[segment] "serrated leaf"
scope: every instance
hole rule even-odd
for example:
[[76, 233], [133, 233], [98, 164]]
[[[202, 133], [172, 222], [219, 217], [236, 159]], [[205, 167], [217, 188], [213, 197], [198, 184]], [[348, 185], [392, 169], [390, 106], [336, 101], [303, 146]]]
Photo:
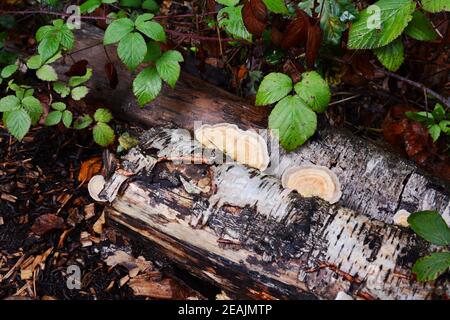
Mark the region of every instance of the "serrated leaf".
[[61, 82], [56, 82], [53, 84], [53, 88], [55, 92], [56, 92], [63, 98], [67, 97], [70, 93], [70, 88], [63, 83]]
[[74, 40], [75, 40], [73, 32], [64, 24], [64, 25], [59, 28], [58, 32], [60, 33], [61, 37], [60, 45], [66, 50], [69, 50], [73, 48]]
[[133, 21], [127, 18], [123, 18], [115, 20], [108, 26], [108, 27], [105, 32], [104, 39], [104, 45], [107, 45], [119, 42], [120, 40], [133, 31], [134, 27], [134, 25]]
[[8, 78], [14, 74], [17, 71], [18, 67], [17, 65], [13, 64], [11, 65], [9, 65], [3, 68], [0, 75], [3, 78]]
[[136, 78], [133, 83], [133, 92], [137, 98], [140, 106], [142, 106], [155, 99], [158, 95], [161, 90], [162, 86], [162, 81], [157, 71], [154, 67], [148, 67], [141, 71]]
[[66, 128], [70, 128], [71, 125], [73, 120], [73, 115], [71, 111], [67, 110], [64, 110], [62, 114], [62, 121], [64, 125]]
[[275, 13], [284, 14], [288, 14], [288, 10], [287, 8], [284, 0], [263, 0], [263, 1], [269, 10]]
[[28, 113], [31, 119], [31, 124], [34, 125], [38, 122], [43, 112], [43, 109], [41, 104], [39, 100], [32, 96], [28, 96], [23, 99], [21, 103], [26, 112]]
[[93, 121], [92, 117], [88, 115], [84, 115], [80, 117], [74, 122], [74, 128], [78, 130], [81, 130], [87, 128]]
[[437, 124], [433, 124], [428, 127], [428, 131], [430, 135], [432, 138], [433, 142], [436, 142], [439, 138], [441, 133], [441, 129], [439, 125]]
[[400, 36], [412, 18], [412, 14], [415, 9], [416, 5], [412, 0], [380, 0], [362, 11], [356, 21], [353, 22], [349, 32], [348, 48], [353, 49], [372, 49], [382, 47], [388, 44]]
[[35, 55], [31, 57], [30, 57], [27, 62], [27, 67], [30, 69], [39, 69], [42, 65], [42, 60], [40, 56], [41, 55]]
[[414, 265], [412, 269], [412, 273], [416, 275], [417, 280], [422, 282], [435, 280], [436, 279], [447, 270], [449, 269], [450, 265], [450, 252], [437, 252], [427, 256], [423, 257], [417, 260]]
[[446, 113], [444, 108], [440, 103], [436, 103], [434, 110], [433, 109], [432, 114], [435, 120], [439, 121], [443, 119], [444, 119]]
[[164, 53], [156, 62], [156, 68], [161, 78], [165, 81], [173, 88], [174, 88], [177, 81], [180, 75], [180, 69], [179, 60], [183, 61], [183, 57], [181, 55], [178, 51], [171, 50]]
[[45, 125], [48, 126], [52, 126], [56, 125], [60, 123], [62, 118], [62, 112], [60, 111], [53, 111], [49, 113], [48, 114], [45, 120]]
[[242, 11], [243, 5], [233, 7], [225, 7], [221, 9], [218, 13], [217, 20], [218, 18], [219, 24], [218, 22], [219, 27], [224, 28], [229, 33], [236, 38], [251, 41], [252, 36], [245, 27], [242, 16]]
[[289, 94], [292, 90], [292, 81], [290, 77], [282, 73], [270, 73], [263, 79], [258, 89], [256, 96], [256, 100], [255, 104], [258, 106], [267, 105], [276, 102], [280, 100]]
[[8, 112], [5, 123], [8, 130], [17, 140], [21, 141], [28, 132], [31, 126], [31, 118], [27, 112], [22, 108], [20, 108], [15, 110]]
[[66, 104], [63, 102], [55, 102], [51, 104], [51, 108], [57, 111], [64, 111], [66, 108]]
[[411, 214], [408, 218], [408, 222], [413, 231], [426, 240], [436, 245], [450, 245], [450, 230], [446, 223], [440, 214], [434, 211], [419, 211]]
[[112, 120], [113, 117], [111, 113], [108, 109], [102, 108], [98, 108], [100, 109], [97, 109], [94, 115], [94, 119], [96, 120], [94, 121], [107, 123]]
[[393, 71], [397, 71], [404, 61], [404, 48], [403, 43], [401, 38], [398, 38], [392, 42], [384, 47], [378, 48], [373, 50], [374, 54], [376, 55], [378, 59], [388, 70]]
[[303, 144], [315, 133], [317, 126], [317, 117], [314, 111], [313, 112], [299, 96], [288, 96], [278, 102], [269, 117], [269, 128], [273, 130], [275, 134], [279, 137], [280, 143], [287, 151], [292, 151]]
[[143, 60], [147, 52], [147, 47], [144, 39], [141, 34], [134, 32], [126, 35], [119, 43], [118, 50], [117, 49], [118, 55], [122, 62], [126, 65], [133, 71]]
[[294, 88], [295, 92], [305, 101], [310, 108], [316, 112], [324, 112], [327, 110], [331, 97], [331, 93], [328, 85], [324, 79], [315, 71], [311, 71], [302, 74], [302, 80], [295, 85]]
[[55, 55], [58, 52], [60, 43], [60, 39], [58, 39], [58, 37], [49, 36], [51, 37], [45, 37], [39, 44], [38, 49], [39, 55], [40, 55], [43, 62], [47, 61], [49, 59]]
[[423, 9], [429, 12], [435, 13], [443, 11], [450, 11], [450, 1], [446, 0], [421, 0], [421, 2]]
[[81, 76], [74, 76], [69, 79], [69, 86], [74, 87], [78, 86], [88, 81], [92, 76], [92, 69], [87, 67], [85, 75]]
[[36, 33], [36, 40], [37, 42], [41, 42], [46, 36], [47, 34], [53, 30], [53, 27], [48, 25], [46, 25], [39, 28]]
[[82, 99], [88, 94], [89, 90], [87, 87], [83, 86], [79, 86], [79, 87], [74, 88], [71, 93], [72, 99], [78, 101]]
[[36, 76], [40, 79], [44, 81], [50, 81], [48, 82], [56, 81], [58, 78], [57, 74], [55, 70], [52, 66], [48, 65], [44, 65], [36, 71]]
[[438, 35], [430, 21], [425, 15], [425, 14], [419, 11], [414, 11], [412, 20], [409, 23], [405, 30], [405, 33], [412, 38], [418, 40], [425, 41], [429, 41], [437, 39]]
[[93, 129], [93, 133], [94, 141], [101, 146], [105, 147], [113, 143], [114, 141], [114, 131], [110, 126], [105, 123], [101, 122], [100, 122], [95, 125]]
[[152, 19], [153, 19], [154, 15], [150, 13], [145, 13], [138, 16], [135, 21], [135, 26], [138, 27], [139, 25], [143, 25], [146, 22]]
[[159, 23], [152, 21], [148, 21], [135, 26], [138, 30], [153, 40], [166, 43], [166, 35], [164, 29]]
[[86, 0], [80, 7], [80, 12], [83, 13], [91, 13], [95, 11], [101, 5], [101, 1], [99, 0]]
[[11, 95], [1, 98], [0, 101], [0, 112], [5, 112], [12, 111], [19, 108], [20, 104], [20, 99], [13, 95]]

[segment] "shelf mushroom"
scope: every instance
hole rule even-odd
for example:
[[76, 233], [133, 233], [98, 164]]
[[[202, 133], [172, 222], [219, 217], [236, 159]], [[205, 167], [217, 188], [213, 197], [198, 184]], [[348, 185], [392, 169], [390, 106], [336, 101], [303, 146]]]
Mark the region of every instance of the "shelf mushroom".
[[401, 209], [397, 211], [393, 217], [393, 220], [394, 224], [395, 224], [402, 227], [409, 227], [408, 218], [410, 216], [410, 212], [407, 211], [403, 209]]
[[327, 201], [332, 204], [337, 202], [342, 195], [340, 183], [335, 173], [326, 167], [315, 165], [307, 165], [303, 166], [293, 167], [287, 169], [282, 176], [282, 184], [284, 188], [294, 189], [300, 194], [305, 197], [317, 196]]
[[100, 198], [99, 195], [100, 193], [103, 189], [106, 183], [104, 177], [101, 175], [94, 175], [90, 180], [88, 184], [88, 191], [90, 195], [95, 201], [100, 202], [106, 202], [106, 200]]
[[266, 142], [260, 135], [253, 131], [239, 129], [236, 125], [225, 123], [213, 125], [203, 125], [194, 132], [195, 137], [204, 147], [218, 149], [225, 153], [232, 159], [238, 162], [263, 171], [268, 167], [270, 160]]

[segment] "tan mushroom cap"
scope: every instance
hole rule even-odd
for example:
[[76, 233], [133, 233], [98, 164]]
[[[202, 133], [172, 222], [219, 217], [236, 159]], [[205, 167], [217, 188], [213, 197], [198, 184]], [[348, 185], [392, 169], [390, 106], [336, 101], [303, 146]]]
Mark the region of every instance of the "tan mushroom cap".
[[332, 204], [337, 202], [342, 195], [340, 183], [335, 173], [326, 167], [314, 165], [304, 165], [306, 166], [292, 167], [287, 169], [282, 176], [282, 183], [283, 187], [296, 190], [300, 194], [305, 197], [310, 197], [317, 196], [327, 201]]
[[99, 195], [101, 191], [102, 191], [104, 187], [106, 182], [103, 176], [101, 175], [94, 175], [90, 180], [88, 184], [88, 190], [90, 195], [95, 201], [100, 202], [106, 202], [106, 200], [99, 198]]
[[209, 148], [219, 149], [234, 160], [260, 170], [265, 170], [268, 166], [270, 159], [266, 143], [264, 139], [260, 135], [255, 132], [248, 130], [245, 131], [232, 124], [222, 123], [223, 124], [209, 125], [204, 125], [197, 129], [194, 134], [196, 139], [206, 147]]
[[411, 213], [406, 210], [402, 209], [401, 209], [397, 211], [393, 217], [393, 221], [396, 225], [404, 227], [409, 227], [408, 219]]

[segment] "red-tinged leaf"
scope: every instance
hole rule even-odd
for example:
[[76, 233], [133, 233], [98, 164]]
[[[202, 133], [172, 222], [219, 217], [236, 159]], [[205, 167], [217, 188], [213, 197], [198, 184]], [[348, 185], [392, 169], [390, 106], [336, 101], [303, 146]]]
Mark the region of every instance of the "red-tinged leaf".
[[115, 67], [113, 63], [109, 62], [105, 64], [105, 72], [109, 81], [110, 86], [113, 90], [114, 89], [117, 87], [118, 83], [118, 75]]
[[283, 34], [277, 27], [273, 26], [271, 30], [271, 39], [272, 43], [276, 46], [281, 46], [281, 44], [283, 40], [284, 35]]
[[75, 62], [65, 74], [65, 75], [69, 77], [78, 76], [82, 76], [86, 74], [87, 64], [88, 66], [88, 61], [86, 60], [82, 60]]
[[257, 19], [262, 22], [267, 22], [268, 20], [268, 11], [266, 6], [262, 0], [249, 0], [252, 10], [253, 13], [256, 18]]
[[262, 34], [264, 31], [266, 26], [266, 22], [261, 21], [257, 19], [252, 10], [251, 2], [250, 1], [246, 1], [242, 10], [242, 16], [244, 24], [246, 28], [254, 37], [259, 38]]
[[31, 231], [35, 234], [39, 235], [43, 235], [53, 230], [58, 229], [62, 229], [64, 226], [64, 220], [60, 217], [53, 214], [45, 214], [38, 217], [31, 228]]
[[288, 49], [292, 47], [297, 46], [305, 42], [306, 38], [307, 38], [308, 30], [310, 26], [309, 24], [309, 20], [308, 16], [304, 12], [300, 10], [298, 13], [298, 17], [291, 22], [287, 27], [284, 33], [284, 37], [281, 43], [281, 48]]
[[[404, 137], [405, 145], [405, 149], [409, 157], [413, 157], [426, 150], [427, 146], [429, 143], [429, 137], [427, 129], [421, 124], [417, 122], [412, 122], [405, 131]], [[423, 162], [424, 160], [420, 161]]]
[[316, 60], [318, 56], [322, 41], [322, 37], [323, 33], [319, 25], [312, 25], [308, 28], [307, 37], [306, 50], [305, 59], [306, 65], [308, 69], [313, 69]]

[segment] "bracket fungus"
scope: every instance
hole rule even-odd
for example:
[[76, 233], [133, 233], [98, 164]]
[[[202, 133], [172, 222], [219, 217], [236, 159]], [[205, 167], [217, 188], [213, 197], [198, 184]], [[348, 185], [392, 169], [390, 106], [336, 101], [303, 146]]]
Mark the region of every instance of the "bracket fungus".
[[410, 216], [410, 212], [407, 211], [403, 209], [399, 210], [398, 210], [393, 217], [393, 220], [394, 224], [395, 224], [402, 227], [409, 227], [408, 218]]
[[232, 159], [238, 162], [263, 171], [269, 166], [270, 159], [266, 142], [260, 135], [253, 131], [249, 130], [241, 130], [236, 125], [225, 123], [213, 125], [203, 125], [194, 132], [195, 138], [206, 148], [218, 149], [227, 155]]
[[340, 183], [335, 173], [326, 167], [315, 165], [308, 165], [302, 166], [288, 168], [282, 175], [282, 184], [284, 188], [294, 189], [300, 194], [305, 197], [317, 196], [327, 201], [332, 204], [337, 202], [342, 195]]
[[90, 195], [95, 201], [100, 202], [106, 202], [106, 200], [100, 198], [99, 195], [101, 191], [102, 191], [104, 187], [106, 182], [103, 176], [101, 175], [94, 175], [90, 180], [88, 184], [88, 191]]

